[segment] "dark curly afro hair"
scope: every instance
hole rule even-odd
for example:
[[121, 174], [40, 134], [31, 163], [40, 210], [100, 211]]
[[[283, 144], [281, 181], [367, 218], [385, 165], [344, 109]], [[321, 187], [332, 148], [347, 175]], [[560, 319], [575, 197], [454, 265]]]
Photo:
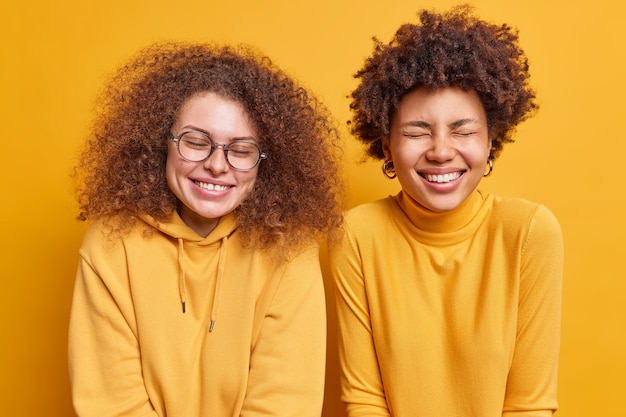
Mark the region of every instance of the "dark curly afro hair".
[[167, 42], [155, 44], [141, 51], [113, 75], [96, 101], [95, 119], [74, 174], [78, 184], [79, 220], [103, 218], [116, 219], [110, 223], [114, 231], [123, 232], [129, 229], [140, 215], [148, 214], [158, 221], [166, 220], [176, 208], [179, 201], [167, 186], [165, 171], [168, 136], [182, 104], [193, 95], [204, 92], [212, 92], [242, 104], [258, 131], [261, 148], [269, 155], [259, 166], [255, 189], [236, 211], [239, 227], [249, 244], [263, 247], [279, 243], [292, 246], [320, 237], [340, 225], [343, 196], [338, 167], [340, 153], [338, 132], [327, 109], [314, 97], [265, 57], [246, 46], [223, 46]]
[[362, 69], [354, 76], [361, 81], [351, 95], [352, 101], [350, 105], [353, 115], [351, 130], [354, 135], [367, 146], [367, 154], [376, 159], [385, 159], [381, 142], [389, 137], [391, 117], [402, 97], [416, 88], [438, 89], [452, 86], [475, 91], [481, 100], [486, 112], [490, 139], [493, 143], [490, 158], [496, 159], [505, 143], [513, 141], [512, 136], [517, 125], [532, 115], [539, 108], [535, 101], [535, 93], [528, 85], [529, 67], [527, 58], [518, 44], [518, 32], [506, 24], [494, 25], [474, 17], [470, 6], [462, 5], [442, 14], [424, 10], [419, 13], [420, 24], [403, 24], [387, 46], [374, 37], [375, 47], [372, 56], [367, 59]]

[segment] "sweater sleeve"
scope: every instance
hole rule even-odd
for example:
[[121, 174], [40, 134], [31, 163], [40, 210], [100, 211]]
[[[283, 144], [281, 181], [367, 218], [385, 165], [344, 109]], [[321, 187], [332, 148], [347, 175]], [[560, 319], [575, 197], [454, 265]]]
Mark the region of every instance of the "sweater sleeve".
[[242, 417], [262, 416], [301, 417], [320, 417], [323, 400], [326, 351], [326, 314], [324, 289], [317, 247], [305, 251], [290, 261], [285, 268], [267, 306], [259, 306], [264, 312], [263, 324], [256, 339], [251, 353], [248, 386], [241, 413]]
[[143, 381], [140, 355], [136, 334], [133, 330], [134, 320], [128, 281], [119, 278], [109, 262], [102, 262], [102, 270], [98, 270], [87, 254], [89, 250], [84, 243], [78, 267], [71, 312], [69, 332], [69, 369], [74, 407], [78, 417], [100, 417], [133, 416], [142, 417], [157, 416], [150, 402]]
[[561, 229], [555, 216], [543, 206], [539, 206], [530, 221], [528, 233], [522, 250], [518, 320], [515, 350], [508, 379], [503, 411], [504, 417], [534, 417], [551, 416], [557, 408], [557, 371], [559, 352], [562, 282], [563, 264], [563, 245]]
[[342, 400], [346, 403], [349, 416], [390, 416], [386, 400], [381, 374], [379, 369], [373, 337], [369, 310], [362, 270], [361, 257], [357, 244], [347, 231], [337, 247], [330, 248], [329, 253], [330, 270], [335, 284], [335, 294], [339, 332], [338, 341], [342, 380], [341, 382]]

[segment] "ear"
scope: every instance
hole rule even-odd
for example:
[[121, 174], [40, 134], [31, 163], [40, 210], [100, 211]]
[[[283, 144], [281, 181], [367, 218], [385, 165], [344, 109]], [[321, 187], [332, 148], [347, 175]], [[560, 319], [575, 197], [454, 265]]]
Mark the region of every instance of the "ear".
[[390, 161], [392, 160], [391, 153], [389, 147], [390, 140], [389, 137], [384, 137], [381, 142], [382, 146], [382, 149], [385, 156], [385, 160], [389, 160]]
[[487, 132], [487, 143], [488, 155], [488, 159], [490, 159], [492, 155], [493, 147], [493, 138], [491, 129], [488, 129]]

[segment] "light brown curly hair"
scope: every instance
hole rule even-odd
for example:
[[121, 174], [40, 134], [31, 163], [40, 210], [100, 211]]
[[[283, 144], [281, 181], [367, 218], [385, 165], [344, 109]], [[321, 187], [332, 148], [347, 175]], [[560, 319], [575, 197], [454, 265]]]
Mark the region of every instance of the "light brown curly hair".
[[239, 228], [249, 244], [264, 247], [278, 243], [293, 246], [324, 235], [340, 225], [343, 194], [338, 171], [339, 134], [325, 106], [267, 58], [248, 46], [224, 46], [168, 42], [155, 44], [142, 50], [125, 65], [113, 74], [96, 101], [95, 118], [74, 174], [78, 184], [79, 220], [103, 218], [116, 219], [112, 224], [115, 232], [128, 231], [139, 216], [146, 214], [158, 221], [167, 219], [179, 203], [165, 181], [168, 136], [182, 104], [196, 93], [212, 92], [242, 104], [258, 132], [260, 145], [268, 158], [260, 163], [254, 190], [235, 211]]
[[505, 24], [499, 25], [490, 24], [473, 16], [471, 5], [461, 5], [442, 15], [425, 9], [419, 13], [420, 24], [403, 24], [387, 46], [374, 37], [375, 48], [372, 55], [354, 76], [361, 81], [351, 95], [352, 100], [350, 107], [353, 113], [351, 131], [362, 142], [367, 146], [367, 154], [376, 159], [384, 159], [382, 141], [389, 138], [391, 118], [401, 99], [405, 94], [419, 87], [434, 89], [449, 87], [459, 87], [467, 91], [474, 90], [478, 95], [486, 111], [489, 135], [492, 142], [490, 158], [494, 159], [499, 155], [504, 143], [513, 142], [512, 136], [516, 126], [536, 112], [535, 93], [528, 83], [529, 75], [528, 59], [518, 43], [518, 31]]

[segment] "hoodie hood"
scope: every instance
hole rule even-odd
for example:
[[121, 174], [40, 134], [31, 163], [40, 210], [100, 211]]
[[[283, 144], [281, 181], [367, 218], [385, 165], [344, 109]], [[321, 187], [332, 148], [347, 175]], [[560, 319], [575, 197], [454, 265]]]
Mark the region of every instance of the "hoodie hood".
[[220, 245], [218, 264], [214, 295], [209, 332], [213, 331], [217, 317], [221, 295], [221, 291], [227, 252], [227, 245], [229, 237], [235, 232], [237, 225], [235, 215], [231, 213], [221, 218], [213, 231], [206, 237], [199, 236], [194, 230], [187, 226], [175, 210], [168, 220], [162, 222], [158, 222], [150, 216], [142, 216], [142, 220], [154, 227], [161, 232], [169, 236], [177, 241], [178, 248], [179, 278], [179, 293], [182, 309], [182, 313], [186, 313], [187, 305], [186, 289], [185, 260], [185, 245], [191, 243], [197, 246], [207, 246]]

